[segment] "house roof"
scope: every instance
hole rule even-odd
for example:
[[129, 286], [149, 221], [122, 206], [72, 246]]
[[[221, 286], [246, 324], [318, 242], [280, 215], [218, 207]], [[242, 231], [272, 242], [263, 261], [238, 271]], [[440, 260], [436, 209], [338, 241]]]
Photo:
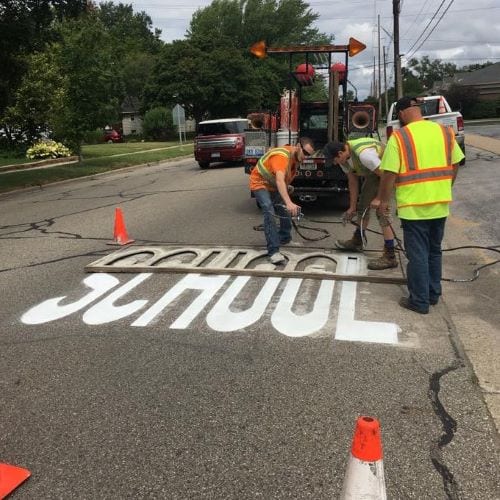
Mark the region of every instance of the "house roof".
[[134, 96], [126, 96], [121, 105], [121, 109], [123, 113], [138, 113], [140, 108], [140, 102], [138, 98]]
[[454, 81], [460, 85], [478, 85], [485, 84], [500, 83], [500, 62], [498, 62], [478, 70], [470, 72], [460, 73], [455, 75]]

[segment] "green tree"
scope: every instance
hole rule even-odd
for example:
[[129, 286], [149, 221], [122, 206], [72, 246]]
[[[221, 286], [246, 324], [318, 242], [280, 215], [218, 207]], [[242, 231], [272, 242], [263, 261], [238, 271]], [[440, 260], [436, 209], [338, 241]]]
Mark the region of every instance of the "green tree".
[[188, 38], [194, 41], [221, 37], [227, 37], [235, 47], [248, 48], [255, 42], [259, 40], [265, 40], [270, 45], [288, 45], [302, 43], [329, 43], [333, 37], [320, 33], [317, 28], [313, 27], [313, 23], [319, 18], [319, 14], [313, 13], [306, 2], [299, 0], [213, 0], [208, 7], [198, 9], [193, 16], [187, 34]]
[[444, 78], [453, 76], [457, 71], [456, 65], [452, 63], [444, 63], [439, 59], [432, 60], [427, 56], [423, 56], [420, 60], [415, 58], [411, 59], [408, 64], [409, 71], [421, 82], [424, 93], [430, 90], [435, 82], [441, 82]]
[[45, 46], [54, 39], [54, 21], [77, 17], [87, 10], [87, 0], [0, 0], [0, 52], [2, 59], [2, 69], [0, 73], [0, 124], [6, 120], [3, 116], [6, 108], [14, 104], [13, 100], [17, 89], [21, 83], [29, 65], [29, 55], [35, 52], [44, 50]]
[[460, 110], [464, 117], [471, 118], [472, 111], [479, 101], [479, 93], [476, 89], [455, 84], [452, 84], [445, 93], [445, 96], [452, 109], [456, 110]]
[[50, 50], [54, 52], [56, 60], [61, 72], [65, 77], [63, 93], [63, 107], [51, 124], [56, 137], [71, 146], [73, 150], [78, 151], [83, 137], [86, 131], [93, 130], [119, 118], [119, 104], [123, 95], [122, 81], [116, 78], [115, 60], [109, 35], [94, 12], [75, 20], [61, 23], [59, 32], [61, 41], [52, 45]]
[[[9, 129], [26, 138], [28, 143], [32, 142], [50, 129], [53, 117], [59, 114], [62, 108], [65, 80], [55, 60], [53, 52], [47, 51], [33, 54], [27, 58], [27, 71], [20, 86], [15, 93], [15, 104], [6, 109], [5, 119]], [[11, 139], [11, 145], [15, 142]]]
[[[249, 52], [250, 45], [263, 38], [269, 44], [329, 43], [332, 37], [320, 34], [312, 25], [319, 16], [311, 12], [306, 3], [298, 0], [214, 0], [209, 6], [196, 11], [191, 21], [186, 40], [173, 42], [165, 47], [160, 55], [158, 64], [149, 82], [143, 103], [145, 109], [158, 105], [182, 104], [188, 115], [198, 120], [226, 116], [245, 116], [249, 110], [276, 110], [281, 92], [288, 82], [289, 65], [286, 57], [270, 57], [264, 60], [256, 60]], [[304, 62], [303, 57], [297, 57], [293, 65]]]
[[165, 140], [173, 133], [174, 129], [172, 114], [171, 110], [164, 107], [155, 107], [145, 113], [143, 121], [143, 131], [145, 138], [153, 140]]

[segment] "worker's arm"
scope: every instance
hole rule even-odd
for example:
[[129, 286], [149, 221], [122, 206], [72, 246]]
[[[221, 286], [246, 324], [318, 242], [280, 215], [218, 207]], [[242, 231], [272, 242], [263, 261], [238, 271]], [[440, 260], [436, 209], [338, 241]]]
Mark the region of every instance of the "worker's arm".
[[292, 217], [296, 217], [300, 210], [300, 206], [293, 203], [288, 193], [287, 185], [285, 179], [285, 173], [282, 171], [277, 171], [275, 175], [276, 179], [276, 183], [278, 191], [285, 204], [288, 211]]
[[377, 196], [371, 203], [371, 207], [378, 210], [380, 213], [384, 214], [387, 210], [394, 186], [395, 181], [397, 177], [396, 173], [388, 171], [382, 171], [382, 174], [380, 182], [379, 189]]

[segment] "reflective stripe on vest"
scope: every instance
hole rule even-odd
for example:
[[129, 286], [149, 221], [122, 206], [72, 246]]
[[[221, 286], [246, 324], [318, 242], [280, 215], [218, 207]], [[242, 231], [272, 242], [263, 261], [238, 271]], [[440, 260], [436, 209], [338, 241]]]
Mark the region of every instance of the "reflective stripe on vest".
[[380, 159], [382, 155], [384, 148], [381, 142], [375, 139], [371, 138], [359, 138], [361, 139], [348, 140], [347, 143], [348, 144], [352, 154], [351, 156], [351, 160], [353, 167], [353, 173], [357, 174], [361, 174], [361, 169], [367, 167], [364, 167], [359, 158], [359, 155], [366, 149], [375, 148]]
[[270, 186], [276, 187], [276, 179], [274, 175], [270, 172], [264, 163], [266, 161], [270, 158], [275, 155], [280, 155], [285, 157], [288, 159], [287, 170], [286, 168], [285, 178], [288, 179], [290, 175], [290, 168], [291, 152], [286, 149], [282, 148], [274, 148], [270, 150], [259, 159], [257, 163], [257, 167], [260, 175]]
[[[454, 142], [454, 133], [451, 128], [440, 125], [442, 133], [446, 165], [420, 168], [413, 136], [406, 126], [393, 133], [399, 145], [401, 163], [403, 167], [396, 180], [395, 184], [398, 189], [398, 207], [422, 205], [451, 201], [451, 180], [453, 179], [454, 171], [451, 161]], [[423, 187], [427, 184], [432, 187], [433, 199], [428, 199], [429, 192], [418, 188], [419, 183]], [[411, 186], [409, 192], [406, 186]], [[446, 181], [445, 185], [441, 181]]]

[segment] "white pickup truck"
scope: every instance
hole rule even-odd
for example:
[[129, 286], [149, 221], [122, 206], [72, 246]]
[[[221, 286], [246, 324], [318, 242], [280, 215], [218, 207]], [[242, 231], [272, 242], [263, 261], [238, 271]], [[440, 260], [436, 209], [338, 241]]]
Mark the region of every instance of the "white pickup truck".
[[[461, 113], [452, 111], [445, 97], [441, 95], [432, 95], [434, 96], [416, 97], [416, 99], [421, 105], [421, 109], [424, 119], [433, 121], [447, 126], [451, 126], [454, 130], [456, 140], [465, 155], [465, 147], [464, 124], [463, 118]], [[400, 127], [400, 123], [395, 113], [395, 101], [390, 108], [387, 117], [386, 137], [388, 140], [392, 132]], [[460, 165], [465, 164], [465, 158], [461, 161]]]

